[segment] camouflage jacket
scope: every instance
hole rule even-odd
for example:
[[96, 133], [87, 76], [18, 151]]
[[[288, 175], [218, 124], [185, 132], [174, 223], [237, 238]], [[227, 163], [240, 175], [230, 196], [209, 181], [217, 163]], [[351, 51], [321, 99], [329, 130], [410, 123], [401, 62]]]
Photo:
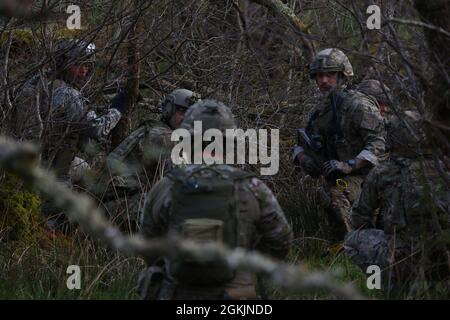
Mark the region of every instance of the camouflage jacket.
[[[280, 258], [284, 258], [288, 253], [292, 239], [292, 231], [277, 200], [268, 187], [259, 179], [250, 177], [236, 182], [238, 190], [238, 221], [239, 221], [237, 246], [250, 250], [255, 248], [270, 255]], [[169, 178], [165, 177], [158, 182], [147, 196], [143, 212], [141, 216], [141, 234], [148, 238], [160, 237], [168, 234], [169, 222], [171, 211], [171, 194], [173, 183]], [[246, 272], [237, 272], [236, 277], [238, 283], [245, 285], [253, 284], [253, 276]], [[230, 166], [220, 165], [220, 169], [233, 171], [237, 169]], [[196, 170], [200, 165], [188, 165], [189, 170]]]
[[335, 100], [334, 104], [337, 112], [333, 112], [332, 103], [332, 98], [333, 94], [328, 94], [312, 113], [307, 128], [307, 132], [309, 136], [319, 140], [321, 149], [317, 152], [328, 161], [334, 159], [342, 161], [358, 158], [368, 161], [374, 165], [378, 165], [378, 157], [385, 152], [385, 134], [384, 121], [379, 112], [377, 102], [371, 97], [354, 90], [342, 90], [338, 91], [340, 98]]
[[[402, 239], [409, 241], [437, 233], [437, 230], [447, 227], [450, 211], [450, 194], [442, 177], [436, 169], [434, 160], [423, 159], [396, 158], [392, 157], [387, 161], [383, 162], [372, 170], [367, 177], [360, 195], [352, 207], [350, 218], [351, 224], [354, 229], [361, 228], [375, 228], [376, 219], [382, 219], [382, 224], [387, 236], [396, 236], [398, 242]], [[442, 170], [446, 170], [441, 162]], [[380, 213], [375, 213], [378, 208]]]
[[40, 142], [43, 150], [43, 157], [50, 166], [57, 171], [57, 174], [66, 174], [79, 146], [81, 139], [87, 137], [99, 140], [106, 138], [110, 131], [114, 128], [121, 118], [121, 113], [115, 109], [108, 109], [105, 115], [99, 116], [93, 111], [89, 111], [82, 93], [62, 80], [57, 80], [45, 87], [39, 79], [35, 78], [26, 84], [23, 90], [24, 96], [19, 107], [18, 113], [20, 114], [19, 121], [24, 128], [23, 138]]
[[148, 120], [135, 130], [114, 149], [108, 156], [106, 161], [109, 168], [109, 174], [113, 173], [111, 178], [107, 179], [115, 183], [113, 185], [132, 190], [138, 189], [142, 190], [145, 185], [151, 185], [159, 179], [168, 168], [173, 142], [170, 140], [172, 131], [168, 126], [159, 121]]

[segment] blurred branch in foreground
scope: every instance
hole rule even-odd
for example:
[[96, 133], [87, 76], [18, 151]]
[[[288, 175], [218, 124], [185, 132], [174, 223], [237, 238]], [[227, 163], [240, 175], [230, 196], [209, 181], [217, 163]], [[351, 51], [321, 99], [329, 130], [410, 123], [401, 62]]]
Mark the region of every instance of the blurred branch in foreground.
[[64, 185], [57, 182], [52, 174], [42, 169], [38, 165], [39, 154], [33, 145], [15, 142], [5, 137], [0, 137], [0, 168], [15, 174], [40, 191], [60, 208], [66, 212], [70, 219], [79, 223], [83, 230], [112, 247], [128, 255], [165, 255], [171, 258], [180, 254], [193, 259], [201, 259], [207, 256], [225, 261], [232, 267], [250, 270], [258, 274], [269, 277], [273, 283], [294, 292], [302, 292], [323, 289], [328, 291], [339, 298], [348, 299], [359, 299], [363, 298], [351, 284], [343, 285], [335, 281], [330, 274], [319, 272], [307, 273], [299, 266], [277, 262], [257, 253], [247, 252], [241, 249], [231, 250], [217, 244], [208, 244], [202, 245], [189, 241], [170, 238], [163, 239], [147, 240], [136, 236], [132, 237], [124, 235], [104, 217], [93, 201], [86, 196], [75, 193]]

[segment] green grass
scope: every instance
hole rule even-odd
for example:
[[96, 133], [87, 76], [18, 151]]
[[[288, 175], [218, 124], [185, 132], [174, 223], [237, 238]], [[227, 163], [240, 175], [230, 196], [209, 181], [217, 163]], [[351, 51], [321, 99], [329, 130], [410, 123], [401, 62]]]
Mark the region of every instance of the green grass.
[[[136, 286], [139, 274], [144, 262], [138, 258], [123, 257], [117, 253], [103, 248], [91, 240], [86, 239], [79, 241], [64, 239], [47, 243], [25, 247], [19, 244], [4, 244], [0, 249], [0, 265], [2, 269], [0, 279], [0, 299], [137, 299]], [[66, 283], [69, 276], [66, 272], [69, 265], [79, 265], [81, 270], [81, 290], [68, 290]]]
[[[301, 250], [295, 249], [291, 250], [289, 258], [291, 262], [301, 264], [306, 271], [314, 272], [315, 271], [324, 271], [332, 274], [338, 284], [347, 284], [351, 283], [363, 296], [369, 299], [382, 299], [384, 294], [379, 290], [369, 290], [366, 285], [366, 275], [346, 257], [341, 253], [336, 254], [328, 252], [327, 245], [322, 242], [317, 244], [314, 252], [310, 252], [306, 257]], [[263, 283], [269, 299], [307, 299], [311, 300], [322, 299], [336, 299], [336, 297], [328, 292], [321, 290], [310, 292], [306, 292], [303, 294], [294, 294], [275, 287], [265, 280]]]
[[[72, 239], [65, 238], [56, 240], [48, 240], [26, 246], [22, 244], [11, 242], [0, 245], [0, 299], [138, 299], [136, 288], [139, 273], [145, 264], [141, 259], [134, 257], [125, 257], [113, 251], [109, 250], [92, 240], [76, 236]], [[376, 292], [365, 289], [365, 275], [347, 259], [341, 255], [336, 256], [328, 255], [324, 256], [314, 255], [302, 260], [300, 256], [301, 250], [293, 250], [288, 259], [292, 262], [303, 262], [309, 271], [320, 269], [335, 273], [340, 282], [353, 282], [367, 297], [376, 297]], [[329, 299], [334, 297], [325, 292], [312, 292], [301, 295], [293, 295], [274, 287], [266, 280], [264, 286], [270, 299]], [[66, 272], [68, 265], [79, 265], [81, 269], [81, 290], [67, 290], [66, 282], [69, 276]]]
[[[110, 299], [139, 299], [136, 288], [139, 274], [144, 265], [143, 259], [133, 257], [124, 257], [117, 252], [106, 249], [101, 245], [89, 239], [78, 237], [71, 239], [46, 240], [26, 246], [22, 244], [12, 242], [0, 244], [0, 299], [91, 299], [95, 300]], [[305, 271], [326, 271], [334, 275], [337, 283], [346, 284], [350, 283], [359, 290], [362, 295], [369, 299], [384, 299], [383, 291], [377, 290], [369, 290], [366, 285], [366, 275], [355, 265], [341, 253], [337, 254], [328, 252], [326, 243], [318, 242], [312, 250], [305, 253], [304, 248], [294, 248], [288, 257], [289, 262], [299, 264]], [[321, 290], [299, 294], [286, 291], [275, 286], [266, 279], [259, 282], [257, 286], [259, 295], [263, 293], [269, 299], [306, 299], [310, 300], [327, 299], [337, 299], [328, 292]], [[69, 276], [66, 272], [68, 265], [79, 265], [81, 269], [81, 290], [69, 290], [65, 284]], [[433, 299], [437, 298], [448, 297], [448, 287], [444, 286], [435, 291], [415, 298]]]

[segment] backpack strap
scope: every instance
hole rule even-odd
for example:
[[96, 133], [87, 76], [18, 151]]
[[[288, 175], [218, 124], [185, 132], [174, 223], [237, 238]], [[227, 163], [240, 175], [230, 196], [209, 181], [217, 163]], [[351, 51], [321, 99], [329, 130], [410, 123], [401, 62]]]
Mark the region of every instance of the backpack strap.
[[330, 98], [331, 104], [330, 102], [332, 112], [333, 114], [333, 125], [332, 132], [335, 137], [336, 140], [341, 139], [343, 136], [341, 124], [342, 116], [342, 106], [344, 99], [343, 92], [341, 91], [334, 91], [330, 94]]

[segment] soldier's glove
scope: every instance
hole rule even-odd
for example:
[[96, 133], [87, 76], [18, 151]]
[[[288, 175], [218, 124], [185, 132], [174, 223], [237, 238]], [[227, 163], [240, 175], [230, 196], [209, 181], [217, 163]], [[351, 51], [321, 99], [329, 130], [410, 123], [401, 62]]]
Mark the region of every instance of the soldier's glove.
[[337, 160], [332, 160], [325, 162], [323, 165], [323, 169], [325, 176], [328, 176], [334, 173], [339, 172], [344, 174], [348, 174], [352, 172], [353, 168], [348, 164], [346, 162], [342, 162]]
[[111, 101], [111, 108], [117, 109], [121, 114], [125, 114], [128, 110], [128, 95], [126, 91], [121, 90], [115, 95]]

